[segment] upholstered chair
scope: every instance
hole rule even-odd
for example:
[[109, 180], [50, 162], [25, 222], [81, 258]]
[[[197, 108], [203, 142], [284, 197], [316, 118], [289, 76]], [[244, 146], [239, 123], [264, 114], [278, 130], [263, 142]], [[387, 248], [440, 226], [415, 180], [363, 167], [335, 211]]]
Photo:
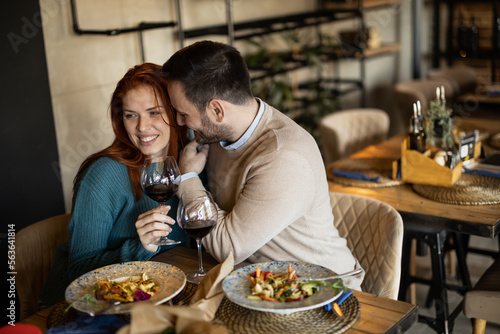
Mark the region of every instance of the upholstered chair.
[[325, 165], [333, 161], [341, 159], [350, 155], [370, 145], [379, 143], [387, 138], [390, 123], [388, 114], [383, 110], [372, 108], [362, 108], [358, 109], [352, 109], [335, 112], [324, 117], [320, 120], [319, 129], [322, 153]]
[[439, 80], [443, 79], [448, 81], [454, 91], [458, 95], [462, 95], [468, 93], [474, 93], [476, 89], [477, 85], [477, 75], [476, 71], [472, 68], [467, 66], [453, 66], [455, 67], [445, 68], [432, 69], [428, 71], [427, 76], [429, 80]]
[[500, 307], [500, 256], [497, 256], [495, 261], [485, 272], [480, 278], [472, 290], [467, 292], [464, 297], [463, 310], [466, 317], [475, 319], [474, 322], [474, 334], [480, 334], [484, 333], [487, 321], [491, 321], [496, 323], [500, 323], [499, 311]]
[[20, 320], [32, 315], [37, 312], [39, 297], [43, 286], [52, 267], [57, 246], [61, 243], [68, 240], [68, 226], [70, 218], [70, 214], [62, 214], [35, 223], [21, 229], [16, 235], [16, 289], [18, 294], [20, 309]]
[[392, 206], [371, 198], [353, 195], [337, 193], [330, 193], [330, 200], [334, 217], [334, 225], [338, 230], [340, 235], [347, 239], [347, 246], [358, 260], [365, 271], [365, 277], [361, 287], [364, 291], [397, 300], [399, 288], [401, 269], [401, 258], [404, 226], [401, 216]]

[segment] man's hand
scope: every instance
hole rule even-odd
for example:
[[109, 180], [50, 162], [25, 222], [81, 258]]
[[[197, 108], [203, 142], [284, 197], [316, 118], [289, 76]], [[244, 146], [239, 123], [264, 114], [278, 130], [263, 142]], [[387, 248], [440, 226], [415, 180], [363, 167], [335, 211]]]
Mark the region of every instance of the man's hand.
[[179, 163], [179, 168], [182, 175], [189, 172], [195, 172], [199, 175], [203, 170], [206, 164], [209, 148], [208, 144], [203, 145], [199, 151], [196, 150], [199, 145], [196, 141], [196, 139], [194, 139], [184, 147], [180, 154]]

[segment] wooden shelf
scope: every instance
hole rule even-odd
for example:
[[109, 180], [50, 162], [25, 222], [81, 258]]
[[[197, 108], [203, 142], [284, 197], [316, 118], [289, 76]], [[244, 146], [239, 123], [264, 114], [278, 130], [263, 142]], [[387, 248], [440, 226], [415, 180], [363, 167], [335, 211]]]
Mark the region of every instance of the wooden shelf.
[[388, 54], [393, 53], [399, 52], [401, 48], [400, 44], [396, 43], [392, 43], [394, 44], [383, 44], [380, 48], [372, 49], [368, 48], [364, 50], [364, 56], [367, 58], [379, 56]]
[[[247, 39], [253, 37], [264, 35], [311, 26], [315, 26], [335, 21], [351, 19], [359, 16], [356, 12], [351, 9], [337, 9], [335, 10], [320, 10], [292, 15], [272, 17], [264, 19], [240, 22], [233, 25], [235, 34], [235, 39]], [[192, 38], [209, 35], [228, 35], [228, 25], [215, 25], [204, 27], [191, 29], [187, 29], [183, 31], [185, 38]]]
[[[400, 51], [400, 44], [393, 43], [391, 44], [383, 44], [381, 47], [374, 49], [367, 48], [363, 50], [357, 49], [353, 51], [351, 50], [343, 51], [341, 46], [334, 50], [325, 49], [320, 51], [320, 49], [302, 50], [301, 53], [304, 53], [313, 50], [324, 57], [326, 61], [353, 58], [351, 59], [372, 58], [398, 52]], [[263, 78], [296, 70], [310, 66], [306, 61], [299, 56], [299, 58], [295, 59], [285, 51], [280, 57], [288, 64], [279, 71], [264, 67], [253, 67], [249, 65], [249, 70], [253, 73], [251, 81], [263, 79]]]
[[[386, 7], [398, 6], [403, 2], [399, 0], [367, 0], [336, 2], [323, 0], [316, 11], [304, 12], [296, 14], [279, 16], [247, 21], [233, 22], [229, 11], [227, 23], [223, 24], [186, 29], [179, 26], [181, 42], [185, 39], [214, 35], [227, 35], [231, 43], [236, 40], [242, 40], [298, 29], [318, 26], [325, 24], [349, 20], [359, 20], [363, 26], [365, 22], [364, 11]], [[375, 49], [362, 49], [343, 43], [335, 47], [329, 46], [309, 46], [309, 50], [301, 50], [298, 55], [294, 54], [289, 50], [279, 54], [268, 55], [255, 59], [250, 55], [246, 57], [251, 76], [252, 83], [263, 79], [296, 71], [313, 66], [304, 55], [311, 51], [320, 57], [321, 61], [328, 62], [336, 62], [343, 59], [353, 59], [358, 60], [360, 67], [360, 76], [355, 78], [344, 78], [335, 74], [333, 78], [324, 78], [322, 74], [318, 74], [318, 79], [312, 84], [317, 84], [319, 90], [327, 91], [333, 96], [338, 96], [355, 92], [361, 92], [361, 105], [365, 107], [364, 68], [366, 59], [395, 53], [400, 51], [400, 45], [395, 43], [385, 44]], [[272, 56], [277, 57], [284, 65], [274, 68], [270, 67]], [[299, 90], [304, 90], [308, 82], [298, 82]], [[301, 100], [301, 96], [295, 98]]]
[[387, 55], [393, 53], [399, 52], [401, 47], [399, 43], [386, 43], [377, 48], [370, 48], [360, 49], [356, 47], [347, 44], [343, 44], [338, 53], [327, 55], [331, 59], [346, 59], [353, 58], [351, 59], [372, 58]]
[[[402, 0], [364, 0], [364, 4], [361, 10], [357, 1], [342, 3], [325, 1], [321, 10], [319, 10], [292, 15], [272, 17], [263, 19], [240, 22], [232, 24], [235, 34], [235, 39], [247, 39], [252, 37], [290, 30], [310, 26], [315, 26], [336, 21], [352, 19], [360, 16], [360, 11], [363, 10], [380, 8], [390, 6], [400, 5]], [[217, 25], [188, 29], [183, 30], [184, 38], [192, 38], [209, 35], [228, 35], [228, 29], [226, 24]]]
[[[322, 2], [323, 9], [329, 9], [333, 10], [338, 9], [349, 10], [347, 9], [354, 10], [360, 10], [359, 1], [334, 2], [326, 0]], [[401, 4], [401, 0], [363, 0], [363, 10], [375, 9], [390, 6], [397, 6]]]

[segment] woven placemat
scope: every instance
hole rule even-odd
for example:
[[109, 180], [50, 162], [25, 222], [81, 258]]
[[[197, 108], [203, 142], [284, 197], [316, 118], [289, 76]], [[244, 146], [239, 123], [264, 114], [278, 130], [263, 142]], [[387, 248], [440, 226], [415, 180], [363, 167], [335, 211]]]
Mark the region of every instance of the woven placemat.
[[325, 311], [323, 307], [305, 311], [301, 311], [289, 314], [280, 314], [250, 310], [233, 303], [225, 297], [219, 307], [215, 316], [215, 323], [223, 325], [233, 334], [246, 333], [261, 334], [282, 334], [297, 333], [306, 334], [329, 333], [342, 333], [352, 327], [359, 317], [360, 313], [358, 299], [352, 295], [339, 305], [345, 317], [343, 318], [339, 317], [334, 311]]
[[[393, 160], [391, 159], [377, 158], [372, 158], [368, 159], [349, 159], [336, 161], [328, 165], [329, 169], [327, 175], [329, 180], [342, 185], [366, 188], [377, 188], [398, 186], [404, 183], [403, 181], [392, 179], [392, 166]], [[378, 182], [367, 181], [348, 178], [332, 174], [334, 169], [345, 171], [362, 173], [369, 177], [379, 177]]]
[[47, 328], [50, 328], [69, 323], [75, 321], [80, 315], [76, 310], [72, 308], [68, 308], [69, 304], [65, 301], [63, 301], [56, 304], [49, 314], [47, 318]]
[[[277, 333], [291, 333], [296, 330], [300, 333], [341, 333], [347, 330], [356, 322], [359, 317], [359, 301], [352, 295], [339, 306], [344, 314], [344, 318], [340, 318], [333, 311], [327, 312], [322, 306], [316, 309], [283, 315], [266, 312], [261, 312], [247, 309], [233, 303], [225, 297], [222, 301], [215, 316], [214, 323], [222, 325], [226, 327], [232, 334], [243, 333]], [[197, 288], [197, 285], [188, 282], [182, 292], [171, 300], [176, 305], [190, 304], [189, 303]]]
[[413, 186], [414, 191], [422, 196], [435, 201], [450, 204], [473, 205], [483, 205], [500, 204], [500, 179], [486, 176], [463, 173], [457, 181], [452, 187], [444, 187], [427, 185], [415, 184]]
[[198, 286], [197, 284], [189, 283], [191, 282], [186, 282], [186, 284], [183, 290], [177, 295], [172, 299], [173, 304], [176, 305], [188, 305], [192, 297], [196, 291]]

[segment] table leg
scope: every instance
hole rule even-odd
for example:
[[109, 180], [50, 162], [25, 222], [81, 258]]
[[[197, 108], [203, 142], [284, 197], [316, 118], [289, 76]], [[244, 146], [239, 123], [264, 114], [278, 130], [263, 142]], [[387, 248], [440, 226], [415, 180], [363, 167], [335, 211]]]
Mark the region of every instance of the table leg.
[[466, 261], [466, 250], [468, 246], [468, 242], [469, 238], [459, 234], [460, 233], [452, 233], [451, 237], [455, 246], [455, 250], [457, 258], [459, 272], [463, 285], [463, 289], [462, 293], [471, 290], [472, 286], [470, 279], [470, 276]]
[[[430, 303], [434, 302], [436, 315], [435, 318], [426, 317], [421, 315], [419, 317], [419, 322], [425, 322], [438, 333], [448, 334], [452, 332], [454, 318], [450, 316], [447, 291], [446, 278], [444, 262], [445, 252], [445, 244], [447, 235], [447, 231], [422, 226], [417, 223], [409, 223], [405, 221], [405, 235], [403, 245], [403, 249], [402, 274], [399, 297], [400, 300], [405, 300], [408, 288], [414, 282], [427, 284], [431, 285], [427, 302]], [[430, 248], [432, 279], [428, 280], [411, 275], [409, 262], [408, 260], [411, 256], [411, 244], [414, 239], [422, 241]]]
[[450, 333], [452, 329], [452, 323], [450, 327], [448, 301], [444, 260], [444, 245], [446, 238], [446, 233], [440, 233], [442, 231], [427, 235], [429, 236], [426, 240], [431, 249], [432, 282], [431, 289], [433, 292], [433, 296], [435, 307], [436, 317], [433, 328], [439, 333]]

